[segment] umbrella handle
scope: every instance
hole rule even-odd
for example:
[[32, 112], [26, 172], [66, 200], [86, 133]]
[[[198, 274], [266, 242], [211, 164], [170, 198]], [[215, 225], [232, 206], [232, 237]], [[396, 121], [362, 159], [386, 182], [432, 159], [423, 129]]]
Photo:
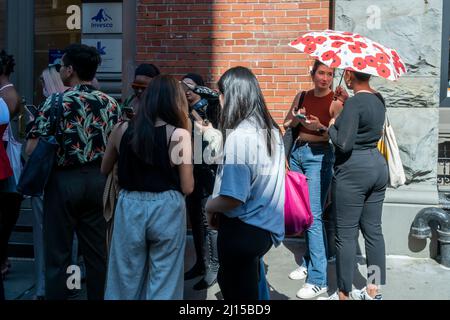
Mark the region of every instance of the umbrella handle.
[[[344, 71], [341, 76], [341, 78], [339, 82], [338, 87], [341, 86], [344, 74]], [[334, 97], [333, 100], [336, 101], [337, 99], [337, 97]]]
[[339, 82], [338, 86], [341, 86], [343, 78], [345, 72], [343, 72], [341, 76], [340, 82]]

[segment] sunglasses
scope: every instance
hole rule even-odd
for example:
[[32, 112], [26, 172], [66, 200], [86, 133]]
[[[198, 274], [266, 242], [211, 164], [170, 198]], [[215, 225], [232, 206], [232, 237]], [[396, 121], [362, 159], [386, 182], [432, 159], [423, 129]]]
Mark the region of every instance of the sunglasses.
[[62, 65], [58, 63], [59, 64], [50, 64], [49, 63], [48, 68], [53, 68], [51, 67], [55, 68], [55, 70], [59, 73], [62, 66]]
[[137, 91], [141, 90], [144, 91], [147, 87], [148, 86], [138, 83], [132, 83], [131, 85], [132, 89]]

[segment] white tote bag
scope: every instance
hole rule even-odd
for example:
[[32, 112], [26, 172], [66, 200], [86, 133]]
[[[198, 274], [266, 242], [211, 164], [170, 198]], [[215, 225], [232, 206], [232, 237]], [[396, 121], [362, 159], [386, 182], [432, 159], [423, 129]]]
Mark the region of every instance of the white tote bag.
[[385, 124], [383, 130], [383, 135], [378, 145], [380, 151], [386, 159], [387, 161], [389, 172], [389, 183], [392, 188], [397, 188], [405, 184], [406, 180], [404, 170], [400, 156], [400, 154], [395, 135], [393, 129], [386, 114]]
[[8, 126], [8, 143], [6, 151], [10, 162], [11, 167], [14, 173], [14, 176], [16, 185], [17, 185], [23, 168], [22, 165], [21, 156], [22, 148], [22, 144], [17, 141], [14, 137], [11, 127], [12, 126]]

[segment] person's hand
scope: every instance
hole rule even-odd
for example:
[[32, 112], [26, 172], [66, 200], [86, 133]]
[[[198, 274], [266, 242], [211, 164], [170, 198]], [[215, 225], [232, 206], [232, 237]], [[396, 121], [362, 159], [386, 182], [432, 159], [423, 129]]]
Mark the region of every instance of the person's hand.
[[304, 126], [308, 129], [314, 131], [318, 131], [322, 129], [326, 129], [326, 127], [322, 124], [321, 123], [319, 118], [313, 115], [309, 115], [307, 118], [307, 120], [302, 120], [302, 122], [305, 122]]
[[180, 83], [186, 87], [184, 88], [186, 88], [192, 91], [197, 87], [196, 84], [191, 81], [185, 81], [188, 79], [183, 79]]
[[304, 108], [302, 108], [297, 111], [293, 110], [292, 113], [293, 118], [292, 120], [291, 127], [295, 127], [299, 124], [301, 123], [304, 127], [307, 124], [309, 124], [309, 120], [305, 119], [305, 120], [298, 118], [298, 115], [305, 115], [306, 111]]
[[335, 118], [332, 118], [329, 123], [329, 127], [333, 126], [335, 124], [336, 120]]
[[219, 226], [219, 218], [218, 213], [214, 213], [208, 212], [206, 213], [208, 225], [210, 229], [214, 230], [218, 230]]
[[349, 94], [347, 92], [342, 86], [338, 86], [335, 91], [334, 98], [336, 100], [338, 100], [342, 102], [343, 104], [349, 98]]
[[195, 130], [197, 130], [201, 132], [202, 133], [204, 133], [210, 129], [213, 129], [213, 127], [211, 123], [207, 120], [201, 121], [198, 121], [198, 120], [194, 122], [195, 128]]

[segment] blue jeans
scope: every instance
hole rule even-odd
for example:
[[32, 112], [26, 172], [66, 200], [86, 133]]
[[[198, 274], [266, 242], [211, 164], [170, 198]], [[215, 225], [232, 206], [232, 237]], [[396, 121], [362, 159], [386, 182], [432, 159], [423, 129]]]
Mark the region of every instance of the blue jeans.
[[323, 287], [327, 286], [327, 272], [326, 235], [322, 218], [323, 210], [331, 182], [333, 172], [332, 169], [334, 161], [334, 153], [331, 145], [321, 144], [297, 143], [293, 149], [290, 158], [290, 166], [292, 171], [299, 172], [306, 175], [309, 189], [310, 203], [314, 221], [310, 228], [306, 232], [305, 236], [306, 244], [306, 251], [303, 260], [302, 266], [306, 267], [308, 271], [306, 283]]

